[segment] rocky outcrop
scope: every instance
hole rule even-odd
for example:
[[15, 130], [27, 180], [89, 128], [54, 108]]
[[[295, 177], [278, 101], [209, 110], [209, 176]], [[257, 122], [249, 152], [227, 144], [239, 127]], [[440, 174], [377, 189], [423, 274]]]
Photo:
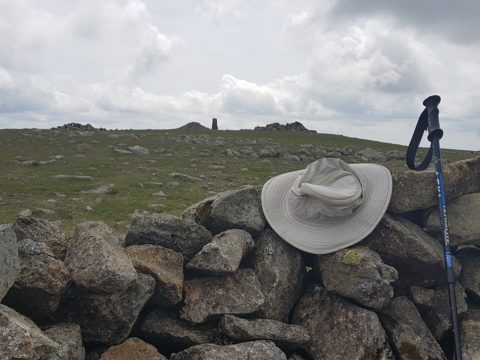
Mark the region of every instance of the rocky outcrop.
[[313, 132], [317, 132], [313, 130], [308, 130], [303, 124], [297, 121], [296, 121], [292, 123], [287, 123], [283, 125], [277, 122], [269, 124], [265, 126], [257, 126], [253, 129], [255, 130], [274, 131], [294, 131]]
[[14, 283], [20, 273], [20, 265], [18, 253], [18, 248], [16, 236], [13, 230], [13, 226], [9, 224], [0, 225], [0, 273], [2, 274], [0, 277], [0, 302]]

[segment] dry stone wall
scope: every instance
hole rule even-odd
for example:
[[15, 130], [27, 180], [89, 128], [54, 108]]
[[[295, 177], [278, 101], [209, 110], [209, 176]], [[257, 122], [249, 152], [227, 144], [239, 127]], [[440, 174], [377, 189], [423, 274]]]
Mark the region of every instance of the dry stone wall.
[[[406, 171], [393, 174], [394, 188], [389, 210], [372, 234], [354, 246], [321, 257], [305, 254], [282, 241], [268, 225], [262, 213], [260, 199], [261, 187], [247, 186], [210, 197], [186, 209], [183, 216], [138, 212], [133, 216], [126, 239], [118, 239], [107, 225], [99, 221], [80, 224], [70, 239], [55, 224], [23, 215], [13, 224], [0, 225], [0, 358], [57, 360], [110, 359], [213, 359], [304, 360], [315, 359], [451, 359], [452, 329], [435, 201], [434, 177], [432, 171], [416, 172]], [[445, 166], [449, 217], [457, 282], [456, 289], [465, 360], [480, 359], [480, 224], [478, 220], [480, 205], [480, 157]]]

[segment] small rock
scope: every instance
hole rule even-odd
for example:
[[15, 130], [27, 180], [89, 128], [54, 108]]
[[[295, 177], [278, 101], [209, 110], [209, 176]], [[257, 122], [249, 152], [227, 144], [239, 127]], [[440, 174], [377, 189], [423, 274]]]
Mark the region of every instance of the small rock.
[[155, 347], [137, 338], [130, 338], [120, 344], [111, 347], [101, 355], [100, 360], [167, 360], [167, 358], [159, 353]]
[[59, 344], [59, 348], [57, 352], [58, 360], [85, 360], [85, 350], [83, 344], [79, 325], [75, 324], [57, 324], [44, 330], [44, 334]]
[[82, 191], [82, 193], [89, 194], [116, 194], [117, 192], [114, 184], [106, 184], [108, 185], [103, 185], [98, 187], [94, 189]]
[[131, 155], [134, 153], [132, 152], [131, 151], [117, 148], [116, 148], [112, 149], [117, 153], [123, 155]]
[[153, 192], [152, 196], [165, 197], [168, 195], [166, 193], [162, 191], [159, 191], [154, 193]]
[[21, 211], [18, 214], [19, 217], [31, 217], [32, 215], [32, 210], [30, 209], [25, 209]]
[[386, 161], [387, 157], [386, 155], [376, 150], [369, 148], [365, 148], [365, 149], [358, 151], [357, 154], [359, 156], [370, 162], [370, 161], [375, 162], [381, 162]]
[[128, 147], [128, 149], [132, 154], [137, 155], [147, 155], [149, 154], [149, 150], [146, 148], [138, 145], [134, 145], [136, 146]]
[[66, 175], [63, 174], [59, 175], [53, 175], [52, 178], [59, 179], [70, 179], [80, 181], [85, 181], [89, 182], [91, 181], [95, 181], [95, 180], [92, 176], [80, 175]]
[[186, 174], [178, 173], [171, 173], [168, 175], [172, 177], [175, 179], [180, 180], [187, 181], [191, 182], [202, 181], [202, 179], [197, 177], [191, 176]]

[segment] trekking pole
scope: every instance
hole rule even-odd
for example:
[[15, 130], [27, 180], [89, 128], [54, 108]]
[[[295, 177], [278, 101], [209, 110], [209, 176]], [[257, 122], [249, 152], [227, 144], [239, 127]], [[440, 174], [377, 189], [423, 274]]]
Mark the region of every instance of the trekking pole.
[[[433, 156], [435, 167], [435, 176], [438, 194], [441, 231], [443, 236], [444, 246], [444, 260], [446, 269], [451, 315], [453, 326], [454, 343], [455, 347], [455, 360], [462, 360], [461, 344], [458, 320], [458, 315], [455, 291], [455, 277], [449, 240], [446, 210], [446, 200], [441, 160], [439, 140], [443, 137], [443, 131], [440, 127], [438, 113], [439, 115], [438, 105], [442, 99], [438, 95], [434, 95], [427, 98], [423, 103], [425, 109], [420, 116], [416, 128], [409, 145], [406, 157], [407, 166], [414, 170], [423, 170], [428, 166]], [[427, 155], [420, 165], [415, 166], [415, 156], [419, 146], [423, 132], [428, 129], [428, 139], [431, 143], [429, 151]]]

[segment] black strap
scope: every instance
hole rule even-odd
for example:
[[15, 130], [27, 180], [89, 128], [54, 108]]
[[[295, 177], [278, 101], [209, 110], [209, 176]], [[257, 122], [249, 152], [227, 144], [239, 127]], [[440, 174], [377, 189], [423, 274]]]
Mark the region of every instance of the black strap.
[[420, 171], [426, 169], [429, 165], [432, 159], [433, 150], [431, 143], [430, 148], [424, 160], [417, 166], [415, 164], [415, 159], [423, 134], [428, 128], [428, 112], [426, 107], [425, 110], [421, 114], [418, 120], [415, 130], [408, 147], [406, 155], [406, 164], [410, 169]]

